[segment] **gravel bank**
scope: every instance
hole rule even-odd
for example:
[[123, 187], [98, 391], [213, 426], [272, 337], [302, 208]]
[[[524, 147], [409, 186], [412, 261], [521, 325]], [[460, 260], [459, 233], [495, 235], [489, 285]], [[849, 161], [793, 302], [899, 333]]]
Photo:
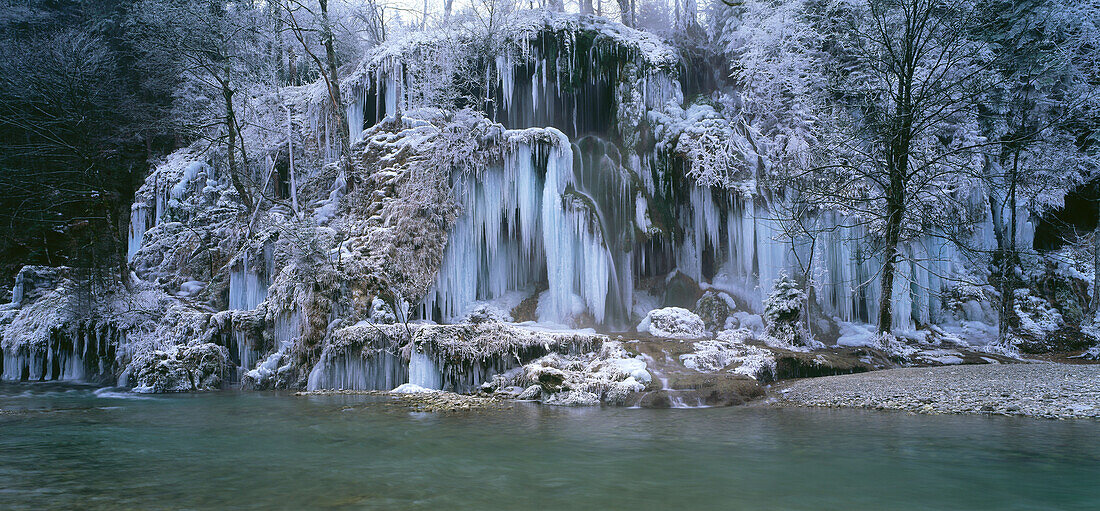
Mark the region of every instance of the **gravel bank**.
[[511, 408], [510, 402], [499, 398], [474, 396], [445, 392], [401, 393], [383, 391], [329, 390], [295, 392], [295, 396], [350, 395], [368, 395], [385, 396], [395, 398], [394, 404], [408, 407], [416, 411], [431, 412], [453, 412], [486, 409], [500, 409]]
[[981, 413], [1038, 417], [1056, 419], [1100, 417], [1100, 365], [1071, 365], [1052, 363], [996, 364], [893, 369], [867, 373], [816, 378], [794, 381], [778, 389], [779, 403], [802, 406], [841, 407], [900, 410], [922, 413]]

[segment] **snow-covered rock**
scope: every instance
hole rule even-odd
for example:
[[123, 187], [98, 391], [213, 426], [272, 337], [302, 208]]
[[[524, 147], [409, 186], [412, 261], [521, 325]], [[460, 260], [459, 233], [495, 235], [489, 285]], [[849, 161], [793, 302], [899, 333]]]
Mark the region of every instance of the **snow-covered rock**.
[[544, 400], [544, 404], [563, 406], [592, 406], [601, 404], [599, 396], [591, 392], [580, 390], [565, 390], [565, 391], [552, 394]]
[[517, 398], [526, 400], [539, 400], [546, 404], [575, 406], [600, 404], [622, 405], [629, 402], [637, 393], [641, 392], [652, 379], [644, 359], [630, 355], [619, 341], [607, 341], [599, 351], [573, 355], [549, 354], [524, 365], [520, 370], [497, 375], [482, 390], [492, 391], [515, 386], [526, 387]]
[[748, 330], [722, 331], [715, 340], [705, 340], [693, 343], [693, 353], [681, 355], [680, 359], [685, 367], [703, 372], [717, 372], [725, 370], [733, 373], [742, 374], [761, 381], [770, 381], [775, 379], [776, 362], [774, 356], [769, 349], [744, 343], [752, 337]]
[[426, 388], [415, 384], [409, 383], [405, 383], [393, 389], [391, 392], [398, 394], [410, 394], [427, 393], [440, 392], [436, 390]]
[[705, 325], [703, 320], [696, 314], [686, 309], [678, 307], [669, 307], [650, 311], [637, 327], [638, 332], [647, 332], [655, 336], [660, 337], [679, 339], [696, 339], [705, 336]]

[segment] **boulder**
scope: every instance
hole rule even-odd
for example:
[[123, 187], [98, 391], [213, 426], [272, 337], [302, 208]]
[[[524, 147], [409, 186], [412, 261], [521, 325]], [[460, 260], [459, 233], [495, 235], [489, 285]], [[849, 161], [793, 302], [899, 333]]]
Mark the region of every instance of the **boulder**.
[[681, 339], [697, 339], [705, 336], [705, 325], [703, 320], [696, 314], [686, 309], [678, 307], [667, 307], [650, 311], [636, 329], [640, 332], [647, 332], [658, 337]]

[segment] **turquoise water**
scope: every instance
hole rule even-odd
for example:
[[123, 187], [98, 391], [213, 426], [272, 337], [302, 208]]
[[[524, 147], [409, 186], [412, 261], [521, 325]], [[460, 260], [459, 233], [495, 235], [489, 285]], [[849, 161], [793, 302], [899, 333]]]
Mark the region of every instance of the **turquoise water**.
[[137, 397], [78, 386], [0, 383], [0, 488], [0, 509], [564, 509], [900, 509], [1100, 509], [1100, 421], [1065, 422], [999, 417], [909, 415], [904, 413], [748, 407], [698, 410], [566, 409], [520, 404], [512, 409], [464, 415], [417, 414], [378, 398], [359, 396], [297, 397], [285, 394], [224, 392], [211, 394]]

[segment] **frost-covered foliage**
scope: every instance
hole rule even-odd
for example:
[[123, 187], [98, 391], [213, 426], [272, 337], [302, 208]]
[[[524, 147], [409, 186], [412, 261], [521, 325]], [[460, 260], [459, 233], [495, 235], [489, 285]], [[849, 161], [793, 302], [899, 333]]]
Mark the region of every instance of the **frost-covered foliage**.
[[1100, 361], [1100, 346], [1094, 346], [1078, 356], [1086, 360]]
[[590, 406], [602, 403], [612, 405], [624, 405], [635, 395], [643, 390], [652, 378], [642, 357], [631, 356], [619, 342], [604, 342], [598, 352], [569, 355], [552, 353], [534, 360], [523, 366], [493, 377], [484, 388], [488, 390], [499, 390], [511, 387], [523, 389], [520, 399], [536, 399], [546, 404], [568, 406]]
[[346, 236], [340, 247], [341, 271], [352, 280], [364, 280], [372, 283], [376, 294], [383, 294], [392, 304], [419, 302], [432, 284], [442, 262], [448, 232], [460, 211], [450, 191], [451, 174], [478, 168], [492, 159], [492, 154], [483, 147], [499, 129], [492, 126], [481, 116], [466, 111], [449, 118], [437, 112], [425, 111], [425, 119], [416, 118], [411, 111], [400, 123], [387, 121], [368, 130], [365, 136], [367, 141], [356, 165], [363, 183], [344, 198], [344, 207], [340, 225]]
[[66, 268], [25, 267], [17, 278], [18, 302], [10, 304], [0, 311], [0, 347], [4, 352], [3, 380], [65, 380], [113, 382], [120, 368], [129, 362], [132, 345], [128, 342], [140, 332], [154, 330], [164, 311], [179, 301], [157, 287], [146, 283], [135, 282], [128, 288], [114, 282], [111, 275]]
[[198, 391], [218, 389], [228, 372], [228, 352], [225, 347], [209, 343], [172, 344], [167, 349], [143, 352], [136, 356], [130, 365], [133, 390], [140, 393], [156, 393]]
[[388, 390], [406, 382], [432, 389], [459, 392], [473, 392], [494, 376], [551, 353], [562, 355], [576, 355], [598, 351], [607, 338], [591, 332], [557, 331], [527, 328], [495, 322], [454, 325], [379, 325], [363, 322], [334, 331], [325, 346], [319, 361], [312, 370], [309, 379], [309, 390], [328, 389]]
[[699, 316], [689, 310], [677, 307], [669, 307], [650, 311], [637, 327], [638, 332], [647, 332], [654, 336], [679, 339], [696, 339], [705, 336], [705, 324]]
[[822, 49], [824, 35], [814, 29], [805, 13], [806, 0], [778, 2], [751, 0], [734, 7], [720, 10], [714, 20], [716, 24], [716, 43], [731, 60], [731, 75], [738, 85], [740, 115], [751, 129], [759, 134], [755, 143], [767, 169], [777, 173], [807, 168], [811, 161], [811, 154], [818, 141], [820, 126], [817, 120], [821, 107], [816, 103], [823, 78], [816, 66], [815, 58]]
[[893, 360], [899, 362], [904, 362], [908, 360], [920, 350], [909, 343], [908, 344], [904, 338], [900, 338], [891, 333], [878, 333], [871, 337], [870, 346], [879, 349]]
[[659, 141], [656, 147], [659, 152], [680, 157], [687, 163], [686, 175], [700, 185], [726, 188], [750, 195], [755, 192], [755, 179], [763, 168], [751, 130], [741, 123], [734, 123], [707, 104], [692, 104], [685, 110], [674, 104], [668, 104], [663, 111], [649, 111], [649, 117]]
[[1011, 339], [1011, 343], [1028, 351], [1048, 351], [1041, 348], [1047, 341], [1049, 335], [1063, 327], [1065, 321], [1060, 311], [1052, 306], [1046, 299], [1035, 295], [1028, 289], [1015, 289], [1014, 309], [1016, 324], [1013, 332], [1015, 339]]

